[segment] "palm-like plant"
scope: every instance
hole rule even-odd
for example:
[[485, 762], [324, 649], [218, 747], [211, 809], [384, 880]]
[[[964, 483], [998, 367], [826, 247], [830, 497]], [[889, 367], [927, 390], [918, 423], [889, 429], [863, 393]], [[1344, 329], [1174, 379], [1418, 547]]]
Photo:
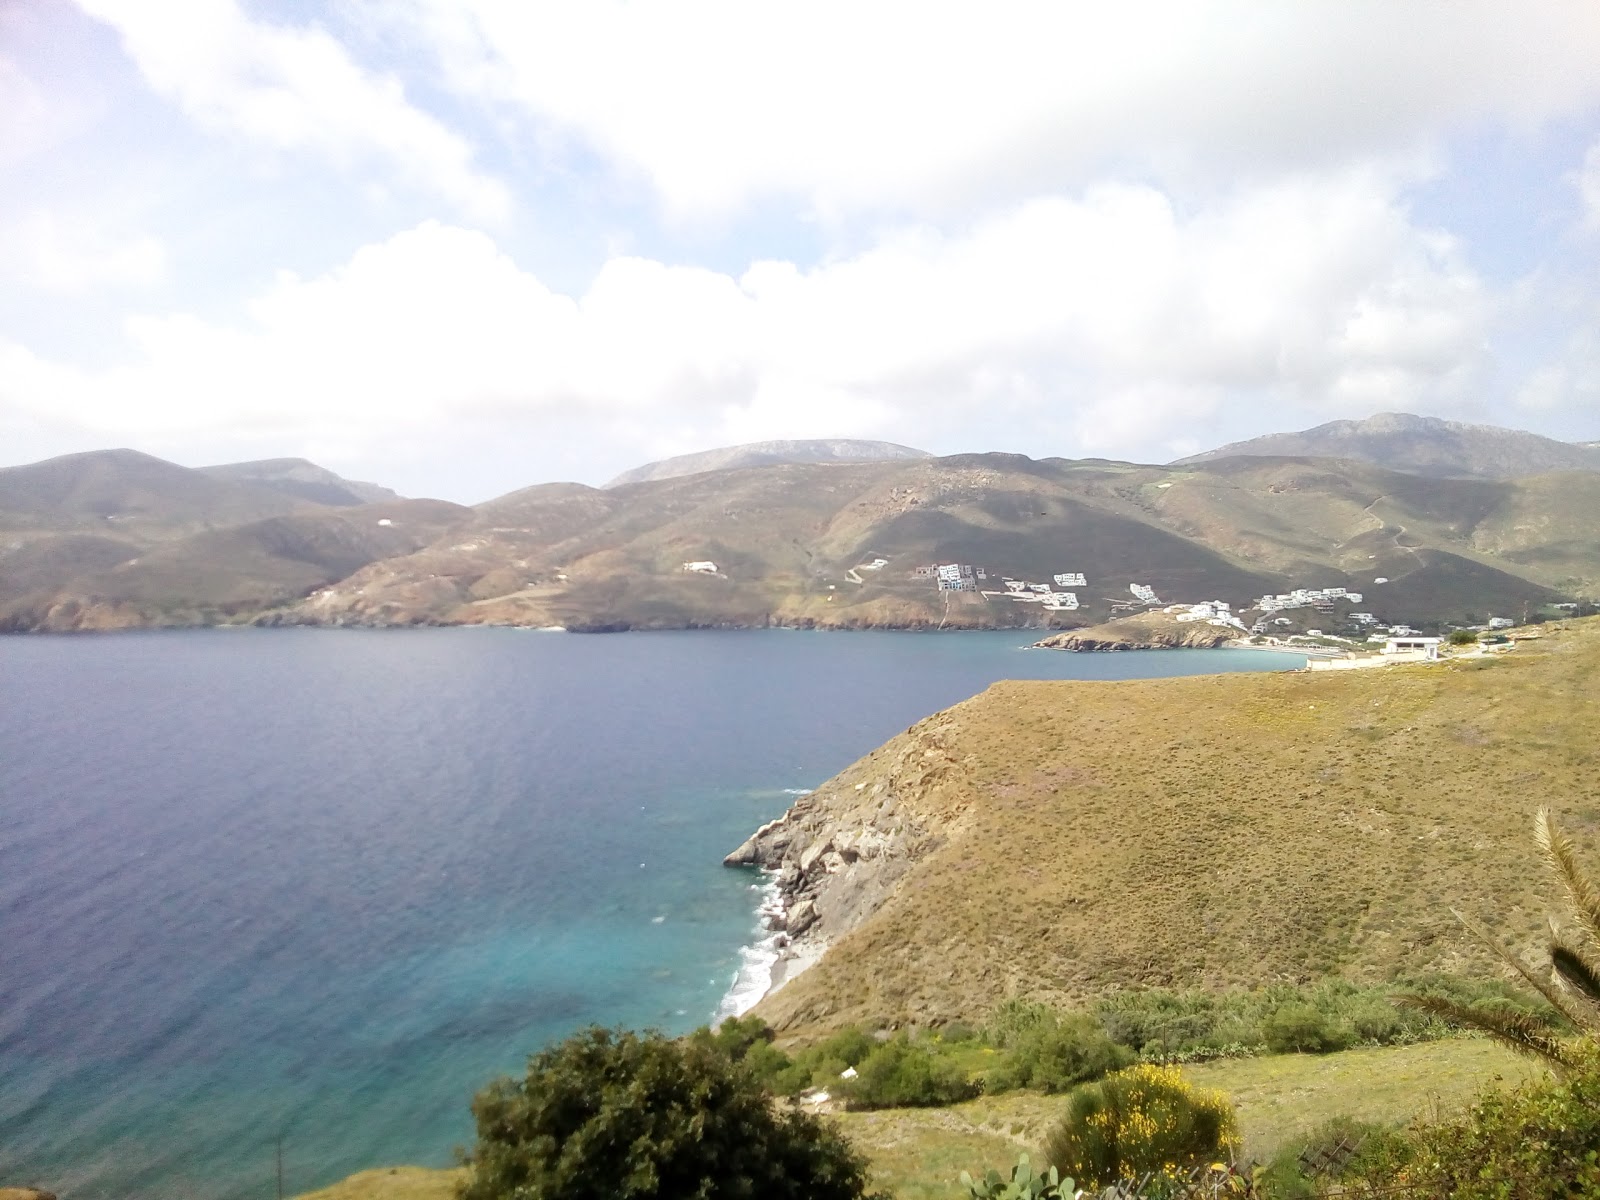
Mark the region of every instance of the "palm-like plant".
[[[1579, 1031], [1580, 1037], [1600, 1035], [1600, 890], [1584, 875], [1571, 842], [1554, 823], [1547, 809], [1541, 809], [1535, 817], [1535, 838], [1544, 859], [1561, 884], [1573, 931], [1567, 931], [1551, 917], [1547, 968], [1533, 964], [1505, 946], [1495, 935], [1457, 910], [1451, 911], [1473, 935], [1486, 944]], [[1408, 994], [1396, 998], [1400, 1003], [1480, 1031], [1518, 1051], [1540, 1059], [1562, 1074], [1573, 1064], [1578, 1039], [1563, 1037], [1550, 1022], [1527, 1014], [1466, 1005], [1439, 996]]]

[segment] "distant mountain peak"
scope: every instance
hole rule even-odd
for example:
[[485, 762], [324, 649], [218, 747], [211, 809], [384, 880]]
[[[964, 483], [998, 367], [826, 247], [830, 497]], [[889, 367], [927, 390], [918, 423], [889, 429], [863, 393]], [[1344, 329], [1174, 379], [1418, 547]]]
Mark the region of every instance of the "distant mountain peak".
[[706, 472], [790, 463], [900, 461], [933, 457], [927, 452], [895, 443], [850, 439], [811, 439], [807, 440], [774, 440], [720, 448], [677, 456], [649, 463], [622, 473], [603, 486], [609, 489], [629, 484], [667, 479]]
[[304, 458], [284, 457], [197, 468], [202, 473], [215, 479], [264, 487], [299, 499], [332, 506], [345, 506], [392, 501], [401, 498], [394, 491], [373, 483], [349, 480]]
[[1600, 470], [1600, 446], [1564, 442], [1523, 431], [1406, 413], [1382, 413], [1360, 420], [1337, 420], [1302, 431], [1266, 435], [1179, 460], [1175, 465], [1194, 464], [1232, 457], [1326, 457], [1362, 461], [1407, 473], [1439, 477], [1513, 478], [1566, 470]]

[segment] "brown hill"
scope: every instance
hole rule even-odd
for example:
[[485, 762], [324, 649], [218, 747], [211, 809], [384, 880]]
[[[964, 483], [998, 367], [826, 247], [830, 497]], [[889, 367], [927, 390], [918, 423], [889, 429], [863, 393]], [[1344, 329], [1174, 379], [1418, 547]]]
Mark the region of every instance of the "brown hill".
[[[1565, 595], [1600, 592], [1600, 530], [1583, 531], [1589, 482], [1421, 480], [1363, 464], [1242, 458], [1203, 466], [1168, 468], [1099, 462], [1043, 461], [998, 453], [899, 463], [794, 464], [712, 473], [599, 491], [571, 484], [531, 488], [482, 506], [474, 533], [362, 571], [286, 618], [316, 621], [558, 624], [578, 628], [786, 624], [825, 626], [1068, 627], [1104, 620], [1136, 581], [1173, 600], [1227, 599], [1240, 609], [1262, 594], [1296, 586], [1343, 586], [1363, 592], [1366, 608], [1389, 620], [1455, 619], [1531, 611]], [[1052, 610], [1003, 597], [1002, 576], [1044, 583], [1072, 571], [1087, 575], [1078, 610]], [[948, 562], [971, 564], [975, 591], [941, 592], [921, 568]], [[712, 562], [716, 573], [685, 572], [688, 562]]]
[[1527, 432], [1400, 413], [1384, 413], [1361, 421], [1339, 420], [1299, 432], [1273, 434], [1225, 446], [1178, 462], [1187, 464], [1240, 456], [1301, 456], [1358, 460], [1408, 473], [1436, 477], [1511, 478], [1557, 471], [1600, 470], [1600, 454], [1594, 445], [1562, 442]]
[[302, 501], [253, 484], [219, 479], [134, 450], [118, 449], [67, 455], [23, 466], [0, 468], [0, 531], [44, 529], [135, 537], [160, 536], [202, 528], [231, 525], [294, 511], [307, 505]]
[[789, 463], [840, 462], [869, 462], [918, 459], [932, 457], [927, 452], [895, 443], [849, 439], [812, 439], [808, 440], [775, 440], [720, 448], [677, 456], [643, 465], [620, 474], [604, 486], [611, 488], [633, 483], [661, 480], [699, 473]]
[[303, 458], [277, 458], [197, 468], [201, 473], [215, 479], [247, 483], [273, 490], [294, 498], [328, 506], [351, 506], [366, 503], [380, 503], [401, 498], [392, 490], [373, 483], [348, 480]]
[[[0, 629], [55, 631], [98, 630], [225, 623], [290, 604], [372, 562], [409, 553], [470, 519], [470, 510], [438, 501], [395, 501], [390, 503], [300, 512], [167, 540], [129, 553], [108, 542], [79, 537], [61, 537], [32, 541], [0, 559]], [[51, 569], [71, 571], [67, 578], [51, 577]]]
[[[226, 611], [231, 619], [343, 624], [496, 623], [590, 628], [793, 625], [829, 627], [1070, 628], [1106, 620], [1130, 602], [1129, 584], [1147, 584], [1165, 601], [1227, 600], [1242, 612], [1259, 596], [1298, 587], [1347, 587], [1381, 620], [1419, 623], [1530, 616], [1558, 599], [1600, 596], [1600, 531], [1590, 517], [1600, 496], [1600, 473], [1577, 472], [1517, 480], [1425, 479], [1360, 463], [1255, 457], [1168, 468], [993, 454], [888, 462], [788, 464], [707, 473], [605, 489], [555, 483], [526, 489], [467, 511], [452, 507], [429, 541], [383, 536], [356, 554], [312, 555], [319, 568], [306, 574], [297, 550], [278, 554], [277, 582], [262, 587], [258, 558], [222, 535], [195, 543], [161, 567], [161, 583], [123, 595], [121, 584], [153, 569], [128, 563], [161, 541], [239, 528], [268, 517], [336, 512], [253, 483], [228, 482], [152, 459], [115, 452], [0, 472], [0, 553], [0, 578], [15, 554], [17, 581], [0, 583], [0, 600], [27, 590], [29, 606], [0, 611], [10, 629], [87, 594], [140, 601], [158, 590], [165, 614]], [[1074, 591], [1080, 607], [1019, 601], [1005, 592], [1004, 577]], [[961, 591], [939, 591], [931, 566], [954, 563], [970, 567]], [[1053, 577], [1077, 573], [1087, 581], [1069, 589]], [[35, 544], [67, 533], [96, 540]]]
[[[1553, 629], [1505, 657], [1338, 673], [1239, 675], [1115, 683], [1005, 683], [920, 723], [828, 782], [732, 856], [781, 868], [792, 918], [801, 917], [789, 980], [756, 1010], [783, 1030], [979, 1018], [1008, 995], [1067, 1001], [1133, 986], [1218, 987], [1337, 976], [1382, 981], [1407, 972], [1493, 970], [1485, 951], [1462, 932], [1446, 906], [1457, 905], [1526, 944], [1540, 936], [1551, 894], [1530, 836], [1533, 809], [1550, 804], [1593, 863], [1600, 849], [1594, 730], [1600, 723], [1600, 620]], [[795, 974], [827, 944], [821, 963]]]

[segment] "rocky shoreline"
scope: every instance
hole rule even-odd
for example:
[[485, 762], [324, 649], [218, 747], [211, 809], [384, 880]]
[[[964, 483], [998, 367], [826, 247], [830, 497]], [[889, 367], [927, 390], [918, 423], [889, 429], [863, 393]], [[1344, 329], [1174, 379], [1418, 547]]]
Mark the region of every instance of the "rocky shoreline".
[[945, 746], [953, 717], [946, 713], [927, 719], [799, 800], [782, 816], [762, 826], [722, 860], [729, 867], [756, 868], [773, 873], [777, 896], [762, 917], [767, 930], [779, 936], [766, 999], [817, 962], [833, 943], [872, 916], [914, 866], [946, 842], [953, 814], [936, 811], [932, 793], [956, 764]]

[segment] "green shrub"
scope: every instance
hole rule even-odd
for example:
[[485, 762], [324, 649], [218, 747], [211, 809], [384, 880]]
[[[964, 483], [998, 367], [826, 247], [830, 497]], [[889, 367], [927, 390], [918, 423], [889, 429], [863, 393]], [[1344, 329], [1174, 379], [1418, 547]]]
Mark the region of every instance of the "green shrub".
[[846, 1067], [857, 1066], [880, 1045], [872, 1036], [857, 1027], [851, 1026], [839, 1031], [814, 1048], [820, 1060], [842, 1063]]
[[706, 1200], [755, 1196], [804, 1200], [860, 1200], [867, 1188], [866, 1162], [835, 1128], [810, 1115], [779, 1110], [759, 1083], [710, 1036], [673, 1041], [654, 1033], [642, 1035], [591, 1028], [531, 1057], [523, 1080], [503, 1078], [482, 1089], [472, 1102], [477, 1134], [459, 1200], [671, 1200], [691, 1196]]
[[755, 1016], [742, 1017], [729, 1017], [715, 1027], [703, 1026], [691, 1035], [693, 1039], [704, 1042], [725, 1053], [733, 1061], [742, 1061], [753, 1048], [762, 1045], [771, 1046], [776, 1034], [765, 1021]]
[[1044, 1003], [1012, 998], [1005, 1001], [998, 1007], [988, 1023], [986, 1034], [989, 1041], [998, 1048], [1008, 1048], [1023, 1039], [1034, 1035], [1037, 1031], [1054, 1023], [1057, 1017], [1056, 1010]]
[[1003, 1061], [988, 1077], [987, 1086], [991, 1092], [1029, 1087], [1049, 1093], [1065, 1091], [1076, 1084], [1096, 1079], [1130, 1064], [1135, 1057], [1128, 1048], [1113, 1041], [1097, 1020], [1087, 1014], [1051, 1015], [1048, 1023], [1035, 1024], [1028, 1032], [1014, 1035]]
[[1487, 1092], [1463, 1118], [1415, 1129], [1409, 1139], [1389, 1147], [1388, 1163], [1372, 1163], [1368, 1170], [1423, 1195], [1451, 1196], [1454, 1200], [1553, 1200], [1557, 1197], [1600, 1196], [1600, 1057], [1592, 1042], [1572, 1049], [1564, 1078], [1530, 1084], [1509, 1093]]
[[1240, 1145], [1232, 1103], [1220, 1092], [1197, 1089], [1182, 1078], [1177, 1068], [1140, 1064], [1095, 1083], [1082, 1085], [1068, 1096], [1065, 1116], [1049, 1137], [1045, 1151], [1050, 1164], [1082, 1185], [1103, 1187], [1146, 1172], [1169, 1174], [1214, 1161], [1231, 1159]]
[[1369, 1183], [1376, 1164], [1386, 1161], [1401, 1134], [1397, 1130], [1347, 1117], [1336, 1117], [1324, 1122], [1309, 1133], [1286, 1143], [1255, 1178], [1266, 1200], [1306, 1200], [1324, 1194], [1329, 1184], [1356, 1185]]
[[1474, 631], [1467, 629], [1456, 629], [1451, 632], [1448, 638], [1449, 644], [1455, 646], [1463, 646], [1475, 644], [1478, 640], [1478, 636]]
[[1346, 1048], [1355, 1041], [1352, 1029], [1309, 1004], [1295, 1002], [1280, 1006], [1263, 1020], [1261, 1028], [1264, 1043], [1272, 1053], [1325, 1053]]
[[857, 1066], [857, 1077], [844, 1083], [841, 1088], [850, 1109], [944, 1106], [972, 1098], [980, 1090], [957, 1064], [922, 1043], [912, 1043], [902, 1035], [880, 1045]]

